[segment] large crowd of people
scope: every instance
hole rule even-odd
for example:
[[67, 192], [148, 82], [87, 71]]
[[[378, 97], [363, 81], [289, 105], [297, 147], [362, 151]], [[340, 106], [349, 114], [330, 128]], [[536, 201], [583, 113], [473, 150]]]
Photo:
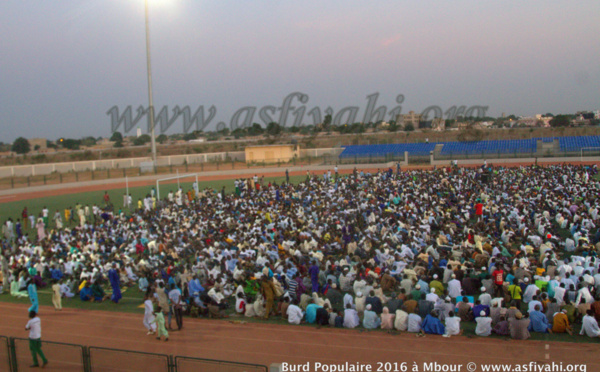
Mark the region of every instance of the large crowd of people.
[[2, 276], [3, 289], [12, 295], [32, 298], [32, 311], [37, 312], [37, 288], [52, 288], [55, 308], [60, 310], [62, 298], [78, 296], [73, 300], [96, 302], [108, 300], [120, 302], [122, 287], [145, 292], [144, 326], [159, 338], [168, 340], [173, 318], [180, 331], [186, 316], [283, 318], [291, 324], [314, 323], [320, 326], [377, 329], [449, 336], [461, 334], [465, 323], [472, 323], [477, 336], [501, 335], [527, 340], [532, 332], [572, 333], [574, 324], [580, 325], [582, 335], [600, 338], [600, 276], [599, 183], [596, 167], [568, 165], [539, 167], [495, 168], [487, 165], [474, 169], [453, 167], [430, 170], [382, 170], [370, 173], [355, 170], [346, 176], [330, 171], [318, 176], [310, 173], [298, 185], [266, 183], [259, 177], [234, 180], [235, 193], [209, 189], [181, 189], [158, 200], [153, 189], [134, 206], [130, 195], [124, 195], [123, 206], [113, 206], [106, 194], [103, 206], [76, 206], [51, 218], [48, 209], [30, 223], [36, 230], [29, 230], [21, 225], [29, 217], [24, 209], [24, 221], [8, 221], [3, 225]]

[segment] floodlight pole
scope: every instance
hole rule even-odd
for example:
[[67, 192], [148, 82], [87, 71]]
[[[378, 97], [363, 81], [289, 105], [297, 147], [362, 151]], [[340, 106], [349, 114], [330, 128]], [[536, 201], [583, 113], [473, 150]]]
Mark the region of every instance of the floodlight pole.
[[148, 0], [145, 0], [145, 20], [146, 42], [147, 66], [148, 93], [149, 103], [149, 118], [150, 126], [151, 146], [153, 167], [156, 167], [157, 156], [156, 152], [155, 129], [155, 120], [153, 100], [152, 83], [151, 63], [150, 44], [149, 21], [149, 11]]

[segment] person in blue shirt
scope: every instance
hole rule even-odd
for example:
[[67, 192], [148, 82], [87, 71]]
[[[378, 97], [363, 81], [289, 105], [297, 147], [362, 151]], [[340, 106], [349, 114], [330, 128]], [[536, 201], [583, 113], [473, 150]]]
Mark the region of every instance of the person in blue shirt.
[[438, 318], [435, 310], [428, 314], [425, 318], [422, 323], [421, 328], [421, 332], [427, 334], [436, 334], [441, 335], [445, 334], [445, 327]]
[[478, 300], [477, 300], [473, 308], [474, 318], [475, 316], [476, 319], [483, 310], [486, 314], [486, 316], [489, 316], [490, 314], [490, 307], [486, 305], [480, 304], [482, 303]]
[[81, 301], [92, 301], [93, 297], [92, 289], [91, 289], [89, 281], [85, 283], [85, 285], [80, 292], [80, 297]]
[[59, 281], [61, 278], [62, 280], [63, 275], [62, 271], [54, 266], [51, 270], [51, 276], [53, 280]]
[[39, 310], [39, 304], [36, 283], [32, 282], [27, 286], [29, 298], [32, 304], [28, 311], [30, 312], [35, 310], [36, 314]]
[[424, 277], [421, 277], [417, 283], [420, 287], [420, 289], [421, 293], [428, 294], [429, 292], [429, 285], [424, 279]]
[[548, 333], [552, 333], [551, 327], [545, 314], [540, 311], [541, 310], [540, 305], [536, 305], [533, 311], [529, 312], [530, 323], [527, 329], [531, 332]]
[[110, 282], [113, 292], [111, 299], [113, 302], [118, 303], [119, 301], [122, 297], [120, 289], [120, 281], [119, 274], [116, 269], [116, 264], [113, 263], [112, 267], [108, 272], [108, 278]]
[[307, 323], [312, 324], [316, 323], [316, 317], [317, 309], [321, 307], [314, 303], [314, 300], [309, 300], [311, 301], [309, 305], [307, 306], [306, 311], [306, 319]]
[[195, 274], [192, 279], [189, 283], [188, 287], [190, 296], [193, 300], [198, 306], [202, 306], [203, 304], [201, 300], [200, 299], [200, 295], [205, 292], [205, 289], [201, 284], [199, 280]]
[[309, 268], [308, 272], [309, 272], [311, 278], [312, 288], [312, 292], [318, 292], [319, 290], [319, 285], [318, 278], [320, 269], [316, 262], [313, 262], [313, 265]]

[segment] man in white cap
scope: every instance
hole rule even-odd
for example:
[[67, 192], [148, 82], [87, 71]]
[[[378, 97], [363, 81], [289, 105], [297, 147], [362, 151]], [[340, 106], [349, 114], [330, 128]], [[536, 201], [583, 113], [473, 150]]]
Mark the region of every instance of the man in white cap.
[[362, 323], [364, 328], [369, 329], [375, 329], [379, 327], [381, 323], [381, 319], [378, 316], [372, 309], [372, 304], [367, 304], [366, 307], [364, 314], [363, 321]]
[[524, 283], [528, 284], [523, 294], [523, 301], [527, 304], [533, 300], [533, 296], [534, 296], [538, 293], [539, 289], [535, 284], [531, 283], [528, 277], [524, 277]]
[[439, 299], [439, 297], [436, 293], [436, 292], [435, 288], [431, 288], [430, 291], [431, 292], [427, 294], [425, 298], [426, 300], [432, 302], [434, 305], [438, 303]]
[[358, 291], [356, 295], [355, 301], [356, 307], [355, 305], [356, 310], [358, 313], [362, 313], [365, 311], [366, 303], [366, 298], [364, 297], [363, 296], [362, 292]]
[[476, 319], [477, 326], [476, 327], [475, 332], [478, 336], [482, 336], [486, 337], [490, 335], [492, 331], [492, 321], [491, 317], [487, 316], [486, 312], [485, 311], [481, 311], [479, 315]]
[[448, 283], [448, 294], [451, 298], [455, 298], [459, 296], [461, 296], [462, 290], [462, 286], [460, 281], [456, 279], [456, 275], [452, 273], [451, 278], [451, 279]]
[[447, 296], [442, 303], [442, 301], [440, 301], [435, 307], [436, 312], [437, 310], [439, 320], [444, 323], [444, 321], [454, 309], [456, 307], [452, 303], [451, 297]]
[[492, 299], [491, 295], [487, 293], [487, 289], [484, 287], [480, 287], [481, 293], [478, 299], [482, 305], [491, 306], [491, 303]]

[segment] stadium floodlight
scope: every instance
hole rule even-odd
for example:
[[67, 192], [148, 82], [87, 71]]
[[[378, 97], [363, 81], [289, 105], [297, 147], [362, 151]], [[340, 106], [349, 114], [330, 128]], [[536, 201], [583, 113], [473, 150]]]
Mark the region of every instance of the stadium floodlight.
[[156, 166], [157, 156], [156, 151], [155, 128], [155, 117], [153, 101], [152, 82], [150, 47], [149, 20], [149, 0], [145, 0], [145, 22], [146, 44], [147, 68], [148, 91], [149, 103], [149, 114], [150, 128], [151, 144], [152, 158], [153, 166]]

